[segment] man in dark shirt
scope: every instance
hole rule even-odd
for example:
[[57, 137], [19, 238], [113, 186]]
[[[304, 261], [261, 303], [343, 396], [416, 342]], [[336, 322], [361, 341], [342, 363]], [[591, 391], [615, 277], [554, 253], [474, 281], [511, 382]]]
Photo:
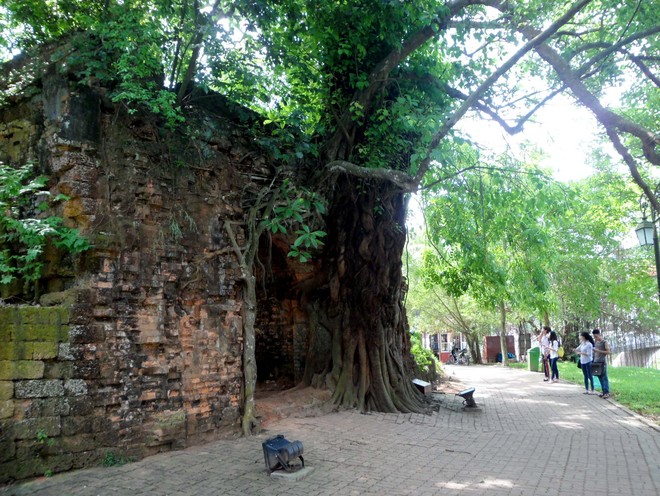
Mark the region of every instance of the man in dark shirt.
[[604, 340], [599, 329], [594, 329], [592, 333], [595, 343], [593, 352], [594, 354], [593, 364], [602, 364], [602, 372], [599, 374], [595, 374], [598, 378], [602, 387], [602, 392], [599, 396], [604, 399], [608, 398], [610, 396], [609, 385], [607, 374], [607, 356], [611, 353], [608, 342]]

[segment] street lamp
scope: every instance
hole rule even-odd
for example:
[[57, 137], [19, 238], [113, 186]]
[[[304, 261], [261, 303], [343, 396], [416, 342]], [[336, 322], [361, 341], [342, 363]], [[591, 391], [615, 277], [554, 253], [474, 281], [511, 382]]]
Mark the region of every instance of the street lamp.
[[[657, 223], [660, 218], [653, 205], [650, 205], [644, 195], [640, 195], [640, 209], [642, 213], [642, 220], [635, 230], [640, 246], [648, 246], [653, 245], [654, 249], [656, 275], [658, 287], [658, 295], [660, 300], [660, 250], [658, 236]], [[656, 187], [654, 193], [655, 197], [660, 199], [660, 182]], [[651, 212], [651, 222], [647, 218], [647, 211], [649, 208]]]

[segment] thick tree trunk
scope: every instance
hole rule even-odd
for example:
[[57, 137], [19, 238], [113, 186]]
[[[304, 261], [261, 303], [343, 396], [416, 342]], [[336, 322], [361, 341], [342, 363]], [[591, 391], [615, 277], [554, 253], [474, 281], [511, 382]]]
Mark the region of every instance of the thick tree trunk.
[[244, 310], [243, 315], [244, 324], [243, 343], [243, 375], [244, 383], [243, 387], [244, 401], [243, 406], [242, 429], [244, 435], [247, 436], [258, 432], [260, 427], [255, 414], [255, 406], [254, 395], [256, 387], [257, 369], [255, 355], [255, 331], [254, 327], [256, 319], [257, 296], [256, 295], [256, 279], [254, 275], [251, 271], [251, 267], [241, 267], [245, 284]]
[[550, 327], [550, 322], [549, 315], [547, 311], [548, 310], [544, 310], [542, 315], [542, 319], [543, 325]]
[[[385, 181], [371, 181], [343, 175], [337, 181], [327, 221], [327, 243], [323, 258], [323, 277], [313, 294], [306, 295], [308, 311], [314, 315], [315, 326], [313, 330], [315, 338], [329, 337], [329, 339], [314, 339], [314, 356], [308, 361], [305, 376], [309, 382], [322, 378], [333, 392], [333, 402], [339, 406], [387, 412], [411, 412], [424, 410], [424, 399], [411, 383], [414, 367], [410, 352], [408, 327], [403, 304], [405, 285], [402, 275], [401, 259], [405, 241], [406, 198], [400, 189]], [[326, 349], [321, 346], [325, 341]]]
[[476, 364], [480, 364], [482, 360], [480, 349], [480, 340], [478, 335], [472, 334], [466, 334], [467, 341], [470, 352], [472, 358], [472, 362]]

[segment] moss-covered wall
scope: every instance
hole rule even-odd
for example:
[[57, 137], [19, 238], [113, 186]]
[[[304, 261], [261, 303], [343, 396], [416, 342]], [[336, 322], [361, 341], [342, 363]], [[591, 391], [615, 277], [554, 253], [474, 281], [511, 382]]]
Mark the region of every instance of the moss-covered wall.
[[[83, 465], [85, 459], [98, 457], [97, 450], [103, 447], [82, 442], [79, 433], [79, 424], [90, 418], [91, 410], [86, 381], [78, 376], [70, 340], [70, 307], [5, 306], [0, 308], [0, 481], [33, 476]], [[97, 425], [98, 433], [107, 426]]]
[[[238, 243], [243, 244], [246, 197], [270, 183], [274, 169], [246, 131], [252, 124], [218, 114], [228, 109], [206, 97], [204, 110], [189, 116], [188, 125], [197, 129], [185, 134], [164, 128], [157, 116], [129, 112], [107, 99], [105, 89], [82, 87], [63, 75], [60, 67], [49, 67], [35, 80], [34, 87], [0, 110], [0, 160], [16, 166], [33, 161], [39, 173], [50, 176], [50, 195], [65, 194], [69, 199], [54, 207], [67, 226], [77, 228], [93, 243], [93, 249], [78, 258], [49, 253], [40, 285], [40, 307], [2, 307], [0, 342], [0, 482], [95, 464], [112, 452], [114, 458], [140, 457], [236, 433], [240, 422], [242, 397], [243, 303], [239, 269], [224, 223], [231, 220]], [[276, 301], [270, 301], [257, 323], [262, 345], [278, 335], [287, 348], [285, 367], [301, 376], [305, 322], [289, 291], [297, 276], [289, 274]], [[18, 299], [11, 290], [0, 297]], [[294, 367], [289, 361], [298, 350]]]

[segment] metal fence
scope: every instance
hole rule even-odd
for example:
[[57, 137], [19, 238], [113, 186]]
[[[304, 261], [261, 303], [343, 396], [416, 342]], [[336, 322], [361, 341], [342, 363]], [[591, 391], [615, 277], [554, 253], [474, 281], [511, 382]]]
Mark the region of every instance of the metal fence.
[[612, 353], [608, 358], [608, 362], [613, 366], [628, 366], [660, 369], [660, 328], [652, 331], [642, 325], [639, 320], [631, 317], [610, 315], [601, 317], [595, 321], [588, 321], [584, 320], [565, 322], [560, 332], [564, 341], [565, 348], [572, 349], [578, 344], [578, 336], [580, 332], [586, 331], [590, 333], [596, 328], [600, 329], [605, 340], [609, 343]]
[[613, 366], [628, 366], [652, 368], [660, 369], [660, 329], [651, 330], [643, 328], [637, 319], [611, 316], [599, 319], [593, 327], [600, 328], [604, 338], [608, 341], [612, 354], [609, 360]]
[[617, 366], [628, 366], [656, 368], [660, 369], [660, 334], [654, 333], [639, 334], [634, 332], [615, 331], [614, 333], [610, 334], [608, 339], [612, 353], [612, 365]]

